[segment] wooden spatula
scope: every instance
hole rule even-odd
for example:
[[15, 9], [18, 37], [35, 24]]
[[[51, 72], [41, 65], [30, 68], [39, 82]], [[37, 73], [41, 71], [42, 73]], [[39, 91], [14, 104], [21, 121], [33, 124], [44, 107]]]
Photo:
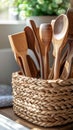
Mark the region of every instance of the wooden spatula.
[[[15, 59], [17, 59], [20, 58], [22, 62], [23, 65], [23, 68], [22, 68], [26, 76], [30, 76], [31, 77], [31, 73], [30, 72], [29, 66], [27, 61], [26, 55], [27, 55], [27, 49], [29, 48], [27, 47], [26, 35], [25, 35], [25, 32], [20, 32], [16, 34], [13, 34], [13, 35], [9, 35], [9, 39], [12, 49], [15, 55]], [[17, 61], [18, 61], [18, 60]], [[20, 65], [20, 64], [19, 64]], [[20, 67], [21, 67], [21, 66]], [[23, 68], [24, 68], [24, 69]]]
[[61, 53], [66, 43], [68, 31], [68, 19], [66, 15], [62, 14], [63, 15], [58, 16], [55, 21], [54, 23], [53, 36], [52, 40], [53, 46], [53, 55], [55, 56], [54, 69], [54, 79], [55, 79], [59, 78], [60, 70], [60, 63]]

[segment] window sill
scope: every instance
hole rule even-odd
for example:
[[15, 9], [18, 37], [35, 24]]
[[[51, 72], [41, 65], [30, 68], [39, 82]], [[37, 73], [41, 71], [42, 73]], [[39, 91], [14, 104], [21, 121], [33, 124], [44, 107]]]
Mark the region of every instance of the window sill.
[[26, 23], [26, 19], [22, 20], [20, 20], [16, 19], [16, 17], [8, 13], [8, 11], [7, 11], [0, 13], [0, 24], [6, 24], [10, 25], [8, 24], [12, 25], [25, 24]]
[[24, 19], [24, 21], [18, 20], [0, 20], [0, 24], [4, 24], [11, 25], [24, 24], [25, 25], [26, 24]]

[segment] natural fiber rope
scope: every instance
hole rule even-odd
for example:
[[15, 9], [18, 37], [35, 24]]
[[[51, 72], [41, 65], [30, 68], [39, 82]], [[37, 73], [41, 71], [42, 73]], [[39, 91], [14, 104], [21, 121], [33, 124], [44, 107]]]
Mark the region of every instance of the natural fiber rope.
[[15, 113], [24, 119], [25, 119], [35, 124], [46, 127], [61, 125], [68, 123], [73, 121], [73, 79], [69, 79], [64, 81], [60, 79], [56, 80], [46, 80], [34, 78], [26, 77], [27, 76], [22, 76], [21, 73], [17, 72], [12, 74], [12, 83], [14, 99], [14, 106], [13, 104], [14, 111]]

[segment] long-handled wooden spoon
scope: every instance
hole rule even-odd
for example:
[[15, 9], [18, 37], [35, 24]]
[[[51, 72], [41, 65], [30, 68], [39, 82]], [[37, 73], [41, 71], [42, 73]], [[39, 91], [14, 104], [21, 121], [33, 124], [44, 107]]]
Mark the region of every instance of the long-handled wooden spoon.
[[40, 64], [41, 79], [42, 78], [44, 78], [44, 67], [43, 60], [42, 53], [40, 45], [41, 42], [37, 29], [35, 22], [32, 20], [30, 20], [30, 25], [31, 23], [32, 28], [37, 40], [36, 44], [37, 44], [39, 51]]
[[[68, 47], [63, 53], [63, 54], [60, 60], [60, 74], [62, 71], [63, 67], [65, 63], [68, 52]], [[54, 75], [54, 62], [52, 66], [52, 67], [48, 76], [48, 79], [53, 79]], [[53, 31], [55, 20], [54, 18], [51, 22], [52, 28]]]
[[58, 16], [55, 21], [54, 23], [53, 36], [52, 40], [53, 46], [53, 55], [55, 56], [54, 69], [54, 79], [55, 79], [59, 78], [60, 70], [60, 63], [61, 53], [66, 43], [68, 32], [68, 19], [66, 15], [65, 14], [61, 14], [63, 15]]
[[50, 49], [50, 46], [52, 38], [52, 28], [51, 24], [48, 23], [44, 23], [40, 25], [39, 34], [40, 34], [40, 38], [43, 44], [44, 44], [44, 48], [45, 52], [43, 59], [44, 63], [44, 79], [47, 79], [48, 78], [49, 70], [50, 72], [49, 61], [49, 53], [48, 53]]
[[[29, 48], [27, 47], [27, 41], [26, 41], [26, 37], [24, 32], [20, 32], [21, 33], [13, 34], [13, 35], [9, 35], [10, 44], [11, 44], [12, 49], [15, 55], [15, 58], [20, 58], [22, 62], [23, 65], [23, 68], [22, 69], [23, 69], [24, 73], [26, 76], [30, 76], [31, 77], [31, 73], [30, 73], [30, 70], [28, 65], [27, 58], [26, 58], [26, 55], [27, 55], [27, 49]], [[20, 65], [20, 64], [19, 65]], [[21, 66], [20, 66], [21, 67]], [[24, 69], [23, 69], [24, 68]]]

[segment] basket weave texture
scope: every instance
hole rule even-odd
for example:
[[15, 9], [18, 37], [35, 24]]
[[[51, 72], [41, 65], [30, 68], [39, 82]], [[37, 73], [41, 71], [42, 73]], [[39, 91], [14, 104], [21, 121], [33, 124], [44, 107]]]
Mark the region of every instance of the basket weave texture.
[[69, 79], [65, 81], [59, 79], [57, 80], [47, 80], [32, 78], [24, 76], [19, 72], [16, 72], [12, 74], [12, 78], [13, 96], [14, 96], [13, 103], [13, 108], [15, 113], [19, 116], [37, 125], [46, 127], [50, 127], [54, 126], [63, 125], [68, 123], [73, 122], [73, 79]]

